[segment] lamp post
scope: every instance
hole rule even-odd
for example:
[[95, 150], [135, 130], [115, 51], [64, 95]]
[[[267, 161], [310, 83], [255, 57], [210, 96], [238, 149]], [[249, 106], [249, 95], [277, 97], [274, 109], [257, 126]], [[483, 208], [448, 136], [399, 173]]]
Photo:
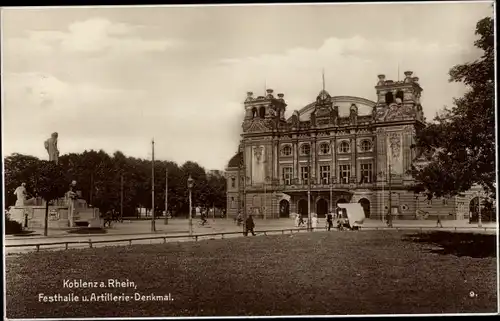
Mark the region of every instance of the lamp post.
[[481, 208], [481, 193], [479, 192], [477, 193], [478, 197], [478, 227], [480, 228], [482, 227], [482, 223]]
[[331, 177], [330, 180], [330, 213], [332, 213], [333, 209], [333, 177]]
[[192, 189], [194, 184], [194, 180], [192, 178], [190, 174], [189, 177], [187, 181], [187, 185], [189, 193], [189, 234], [190, 236], [193, 234], [192, 217]]
[[164, 224], [167, 225], [168, 223], [168, 169], [167, 167], [165, 174], [166, 172], [165, 187], [165, 220]]
[[308, 222], [307, 227], [308, 231], [311, 231], [312, 227], [311, 226], [311, 150], [309, 147], [308, 154], [308, 169], [307, 173], [308, 187], [308, 193], [307, 191], [308, 199]]
[[266, 186], [269, 179], [269, 177], [266, 177], [264, 181], [264, 199], [263, 203], [264, 209], [264, 220], [268, 219], [267, 218], [267, 186]]
[[388, 198], [389, 206], [389, 212], [388, 223], [388, 227], [392, 227], [392, 218], [393, 220], [392, 214], [393, 216], [392, 209], [392, 191], [391, 187], [392, 179], [392, 171], [390, 163], [389, 166], [389, 180], [388, 184], [389, 192], [389, 200]]

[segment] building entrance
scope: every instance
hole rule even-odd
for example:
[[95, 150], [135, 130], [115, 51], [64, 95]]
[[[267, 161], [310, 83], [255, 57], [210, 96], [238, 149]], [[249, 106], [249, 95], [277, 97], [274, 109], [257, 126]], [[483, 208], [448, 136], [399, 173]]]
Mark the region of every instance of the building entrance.
[[298, 203], [298, 213], [302, 215], [304, 218], [304, 216], [307, 217], [308, 215], [308, 204], [307, 200], [303, 199], [300, 199]]
[[318, 200], [316, 206], [316, 213], [319, 219], [320, 218], [324, 218], [326, 215], [328, 211], [328, 202], [324, 199], [322, 198]]
[[290, 213], [289, 212], [289, 202], [286, 200], [281, 200], [279, 204], [279, 209], [280, 207], [279, 213], [279, 217], [282, 218], [288, 218]]

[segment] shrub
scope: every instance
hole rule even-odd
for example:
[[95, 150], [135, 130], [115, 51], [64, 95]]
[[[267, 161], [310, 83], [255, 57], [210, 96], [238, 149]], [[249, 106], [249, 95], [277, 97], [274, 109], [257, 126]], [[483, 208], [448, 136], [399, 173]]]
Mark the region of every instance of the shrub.
[[6, 235], [21, 233], [23, 230], [22, 224], [18, 222], [11, 219], [10, 218], [9, 216], [6, 216], [5, 221], [5, 231]]

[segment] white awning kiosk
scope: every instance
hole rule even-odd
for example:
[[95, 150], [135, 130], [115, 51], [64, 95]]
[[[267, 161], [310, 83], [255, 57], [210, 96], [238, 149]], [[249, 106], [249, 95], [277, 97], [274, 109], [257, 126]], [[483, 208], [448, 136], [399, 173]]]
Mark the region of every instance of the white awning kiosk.
[[351, 227], [362, 226], [363, 223], [365, 219], [365, 216], [363, 207], [358, 203], [340, 203], [336, 205], [341, 209], [345, 209], [346, 214], [347, 212], [347, 217], [349, 221], [349, 224]]

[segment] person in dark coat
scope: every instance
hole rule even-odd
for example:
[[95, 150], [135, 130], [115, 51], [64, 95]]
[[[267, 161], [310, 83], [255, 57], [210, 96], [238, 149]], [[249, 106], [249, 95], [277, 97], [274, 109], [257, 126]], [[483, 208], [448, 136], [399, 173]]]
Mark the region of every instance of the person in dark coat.
[[333, 217], [332, 213], [328, 213], [327, 215], [328, 231], [330, 231], [333, 226]]
[[254, 237], [256, 235], [254, 231], [255, 224], [253, 220], [252, 215], [249, 215], [245, 223], [245, 236], [247, 236], [249, 231], [251, 232]]

